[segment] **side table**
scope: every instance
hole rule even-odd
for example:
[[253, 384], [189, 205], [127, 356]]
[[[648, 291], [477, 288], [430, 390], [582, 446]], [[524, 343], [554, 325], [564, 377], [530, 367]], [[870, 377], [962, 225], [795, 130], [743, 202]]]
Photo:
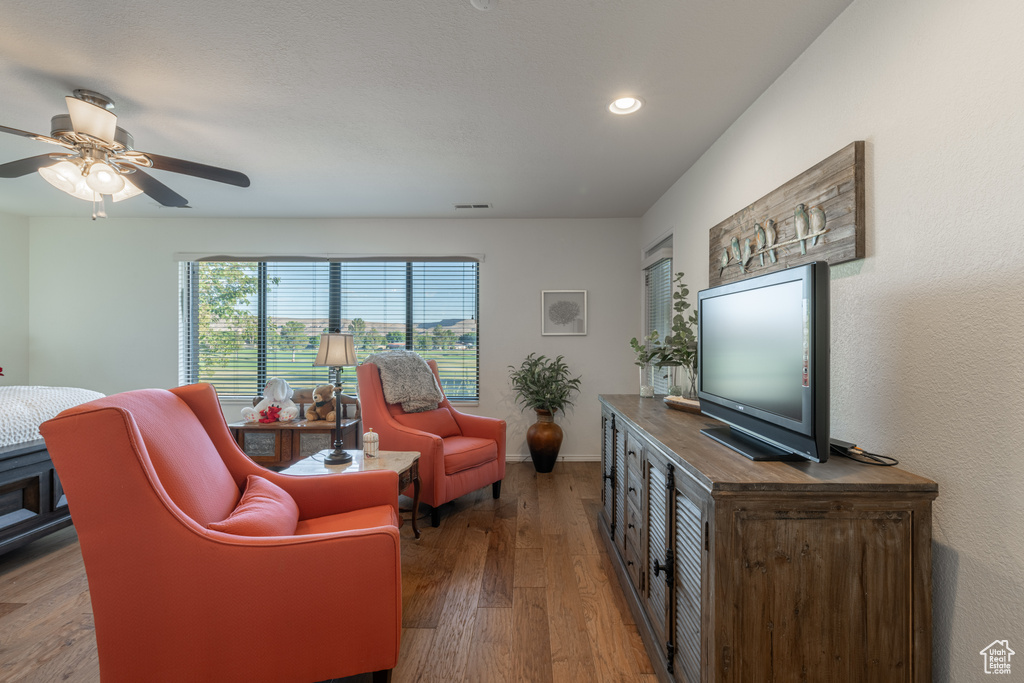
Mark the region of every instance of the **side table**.
[[[286, 465], [333, 445], [335, 423], [331, 421], [312, 421], [301, 419], [288, 422], [261, 423], [257, 422], [235, 422], [228, 425], [240, 448], [254, 461], [263, 465]], [[346, 448], [356, 448], [359, 444], [361, 418], [348, 418], [341, 420], [342, 439]]]
[[329, 450], [307, 457], [283, 469], [273, 468], [281, 473], [300, 476], [331, 474], [343, 474], [379, 470], [390, 470], [399, 474], [398, 489], [399, 493], [412, 484], [414, 491], [412, 515], [412, 528], [416, 539], [420, 539], [420, 532], [417, 521], [421, 482], [418, 472], [418, 463], [421, 453], [412, 451], [379, 451], [377, 457], [366, 457], [362, 450], [347, 449], [353, 456], [352, 462], [335, 465], [325, 465], [323, 461], [324, 454]]

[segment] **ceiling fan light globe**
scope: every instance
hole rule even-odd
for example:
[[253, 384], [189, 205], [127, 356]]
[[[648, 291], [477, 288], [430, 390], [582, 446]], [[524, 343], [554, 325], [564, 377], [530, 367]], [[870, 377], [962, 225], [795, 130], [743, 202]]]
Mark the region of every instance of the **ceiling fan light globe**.
[[97, 193], [113, 195], [123, 190], [125, 186], [125, 180], [119, 173], [106, 163], [98, 162], [92, 165], [87, 176], [86, 181], [88, 187]]
[[81, 175], [77, 166], [69, 161], [62, 161], [47, 167], [38, 168], [38, 173], [51, 185], [69, 194], [74, 195], [77, 187], [78, 181], [82, 179]]
[[142, 190], [132, 183], [129, 179], [125, 178], [124, 181], [124, 187], [121, 191], [114, 193], [111, 198], [114, 203], [142, 194]]

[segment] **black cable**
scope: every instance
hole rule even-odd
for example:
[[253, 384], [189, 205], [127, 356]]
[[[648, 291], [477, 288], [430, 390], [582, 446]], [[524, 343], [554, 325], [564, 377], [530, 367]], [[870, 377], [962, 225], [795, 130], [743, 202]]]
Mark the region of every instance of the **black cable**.
[[899, 461], [894, 457], [872, 453], [852, 445], [848, 447], [844, 446], [839, 446], [833, 443], [830, 448], [830, 452], [834, 455], [847, 458], [862, 464], [878, 466], [894, 466], [899, 464]]

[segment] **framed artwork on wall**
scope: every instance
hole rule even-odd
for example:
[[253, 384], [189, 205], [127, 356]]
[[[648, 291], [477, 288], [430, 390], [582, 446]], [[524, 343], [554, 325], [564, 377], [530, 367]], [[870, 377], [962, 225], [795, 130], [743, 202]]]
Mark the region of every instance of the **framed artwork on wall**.
[[541, 335], [587, 335], [587, 290], [546, 290], [541, 292], [541, 314], [542, 318]]

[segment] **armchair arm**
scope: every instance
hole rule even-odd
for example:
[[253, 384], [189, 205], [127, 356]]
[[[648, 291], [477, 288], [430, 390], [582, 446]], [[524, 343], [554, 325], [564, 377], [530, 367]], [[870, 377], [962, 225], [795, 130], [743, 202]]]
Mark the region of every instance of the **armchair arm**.
[[398, 516], [398, 476], [395, 472], [381, 470], [355, 473], [343, 476], [330, 474], [306, 476], [283, 474], [267, 471], [260, 475], [278, 485], [292, 496], [299, 508], [301, 519], [308, 519], [380, 505], [391, 505]]
[[506, 422], [500, 419], [463, 413], [449, 408], [464, 436], [491, 439], [503, 444], [505, 440]]

